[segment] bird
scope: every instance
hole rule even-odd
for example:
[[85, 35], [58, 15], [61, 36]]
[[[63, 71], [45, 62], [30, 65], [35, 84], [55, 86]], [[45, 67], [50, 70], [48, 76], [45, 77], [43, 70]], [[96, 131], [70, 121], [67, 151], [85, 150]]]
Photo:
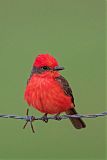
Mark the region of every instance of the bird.
[[[24, 98], [25, 100], [28, 104], [30, 106], [44, 114], [42, 118], [43, 118], [43, 121], [48, 122], [47, 115], [50, 114], [55, 115], [56, 120], [60, 120], [60, 116], [59, 115], [64, 112], [68, 115], [73, 115], [77, 114], [77, 112], [75, 108], [74, 98], [73, 95], [72, 90], [68, 82], [60, 73], [61, 70], [64, 70], [64, 67], [59, 66], [59, 64], [55, 57], [48, 53], [42, 54], [44, 53], [40, 53], [35, 59], [32, 68], [31, 73], [27, 81], [27, 83], [24, 94]], [[78, 129], [85, 128], [86, 126], [85, 122], [80, 118], [71, 118], [72, 117], [69, 118], [75, 128]], [[33, 129], [32, 129], [33, 131], [35, 130]], [[25, 128], [26, 124], [24, 127]]]

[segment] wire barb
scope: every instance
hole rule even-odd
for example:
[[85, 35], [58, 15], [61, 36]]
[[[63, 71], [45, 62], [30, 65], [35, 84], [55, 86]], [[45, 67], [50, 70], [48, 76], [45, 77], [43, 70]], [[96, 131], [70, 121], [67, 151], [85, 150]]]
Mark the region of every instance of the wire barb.
[[35, 130], [34, 130], [32, 122], [35, 120], [35, 117], [31, 116], [28, 115], [29, 111], [29, 109], [27, 109], [26, 113], [26, 117], [27, 117], [25, 125], [24, 124], [23, 129], [25, 129], [28, 123], [29, 122], [30, 122], [31, 128], [33, 133], [35, 133]]

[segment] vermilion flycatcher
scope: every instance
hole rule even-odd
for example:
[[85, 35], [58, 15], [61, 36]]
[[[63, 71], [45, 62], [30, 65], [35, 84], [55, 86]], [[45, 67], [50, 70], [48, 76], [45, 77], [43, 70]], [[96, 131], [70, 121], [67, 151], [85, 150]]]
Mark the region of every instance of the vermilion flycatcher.
[[[78, 113], [76, 111], [74, 108], [75, 106], [74, 99], [71, 88], [70, 87], [67, 81], [59, 72], [59, 71], [64, 69], [64, 68], [59, 66], [57, 61], [54, 57], [49, 54], [41, 54], [37, 56], [33, 64], [33, 66], [30, 77], [29, 77], [26, 88], [24, 97], [28, 104], [32, 106], [36, 109], [43, 113], [45, 113], [43, 117], [44, 119], [45, 122], [46, 120], [47, 114], [56, 114], [56, 119], [58, 119], [58, 115], [63, 112], [64, 112], [69, 115], [73, 115]], [[71, 121], [75, 128], [80, 129], [86, 127], [86, 126], [82, 119], [78, 118], [70, 118]]]

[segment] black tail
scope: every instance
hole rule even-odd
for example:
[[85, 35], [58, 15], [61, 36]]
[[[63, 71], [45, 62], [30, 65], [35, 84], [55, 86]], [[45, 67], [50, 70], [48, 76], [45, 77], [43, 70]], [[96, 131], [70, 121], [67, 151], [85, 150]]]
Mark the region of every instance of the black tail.
[[[86, 125], [82, 119], [80, 118], [69, 118], [75, 128], [78, 129], [85, 128], [86, 126]], [[77, 114], [76, 110], [73, 108], [71, 109], [70, 109], [67, 111], [66, 112], [67, 115], [72, 115]]]

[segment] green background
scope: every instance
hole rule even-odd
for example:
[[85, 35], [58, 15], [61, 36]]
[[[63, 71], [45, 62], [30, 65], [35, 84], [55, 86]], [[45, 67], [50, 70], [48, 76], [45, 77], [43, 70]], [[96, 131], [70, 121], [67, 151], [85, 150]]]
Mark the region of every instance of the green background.
[[[49, 52], [56, 57], [60, 64], [66, 68], [62, 73], [67, 79], [72, 87], [78, 112], [82, 114], [100, 113], [106, 110], [105, 103], [105, 23], [105, 0], [0, 0], [0, 114], [8, 114], [25, 115], [27, 105], [24, 101], [23, 96], [26, 85], [26, 82], [29, 75], [35, 57], [40, 53], [44, 53]], [[105, 118], [102, 117], [94, 119], [85, 119], [88, 128], [81, 130], [77, 130], [73, 128], [68, 120], [63, 120], [59, 122], [50, 120], [48, 124], [38, 121], [33, 123], [36, 130], [36, 134], [33, 134], [29, 126], [24, 130], [21, 129], [24, 124], [24, 121], [18, 120], [6, 119], [0, 118], [0, 158], [3, 159], [7, 158], [10, 159], [46, 159], [54, 160], [59, 159], [68, 159], [72, 160], [77, 159], [85, 160], [89, 159], [104, 160], [106, 155], [106, 129]], [[42, 115], [31, 107], [30, 114], [33, 115]]]

